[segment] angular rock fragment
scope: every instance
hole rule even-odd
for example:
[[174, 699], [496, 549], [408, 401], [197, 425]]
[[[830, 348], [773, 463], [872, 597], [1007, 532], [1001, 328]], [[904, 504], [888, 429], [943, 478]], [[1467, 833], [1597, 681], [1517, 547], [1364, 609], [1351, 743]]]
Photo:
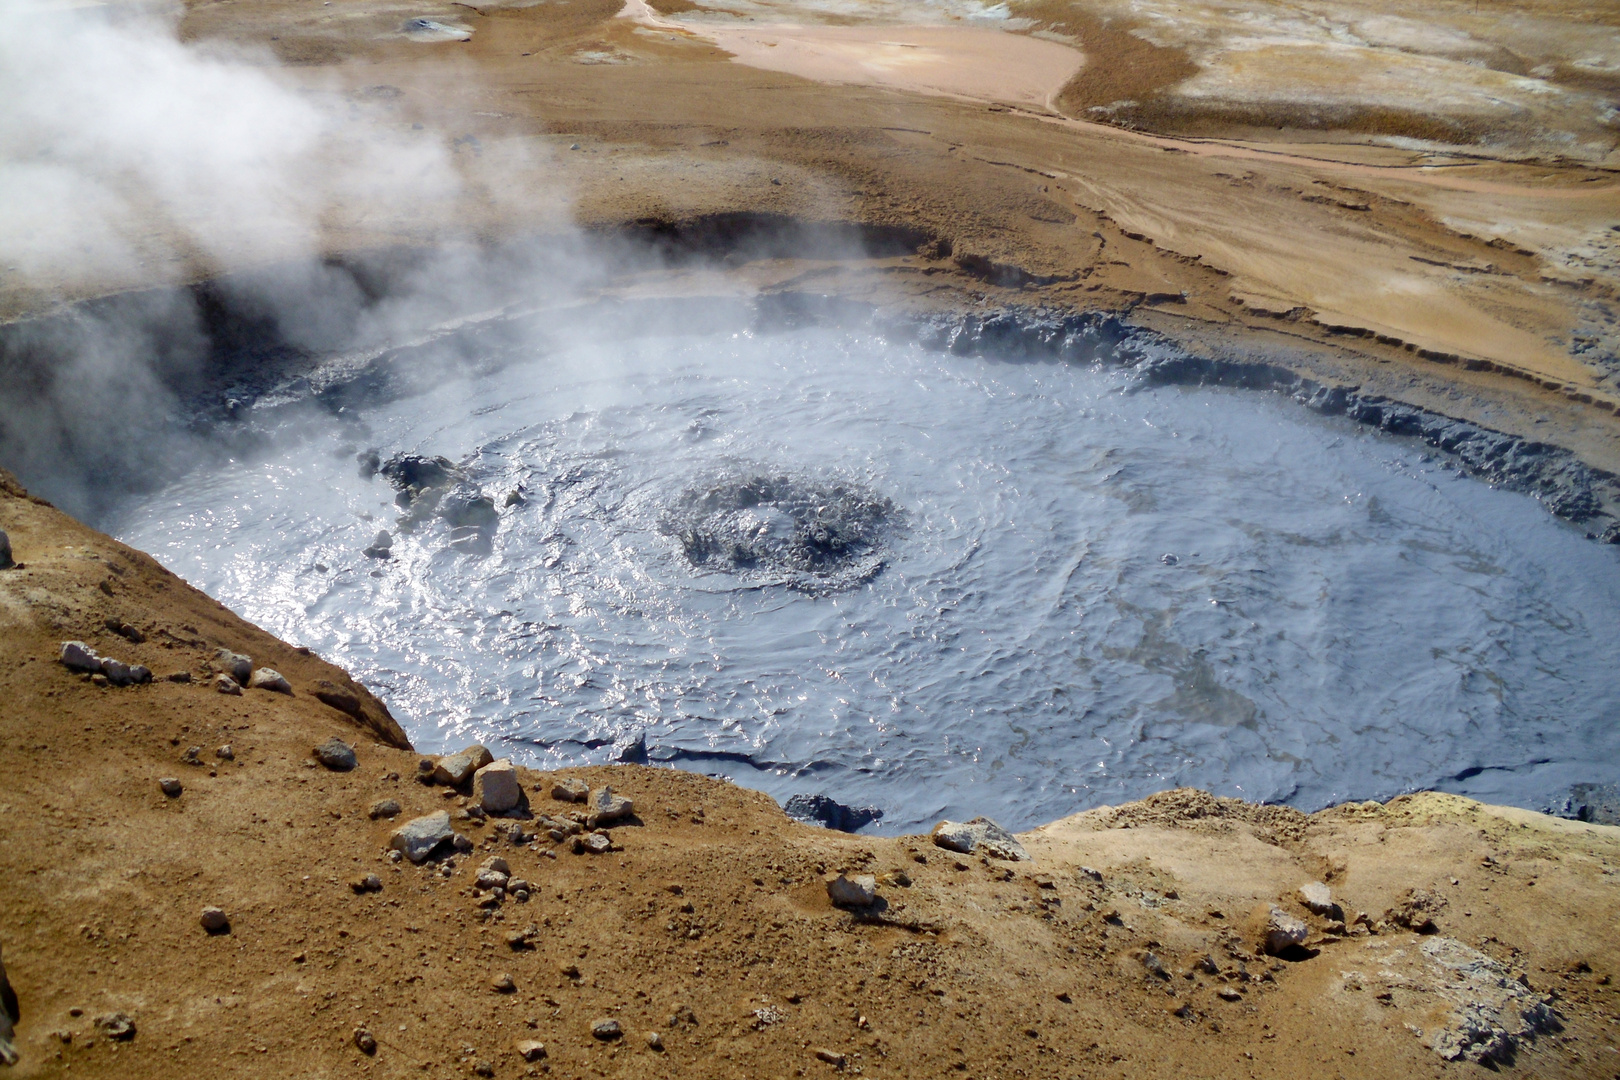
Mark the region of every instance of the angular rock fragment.
[[125, 1012], [115, 1012], [94, 1017], [94, 1025], [109, 1038], [115, 1041], [129, 1041], [135, 1037], [137, 1030], [134, 1020]]
[[259, 668], [252, 672], [248, 685], [251, 688], [292, 695], [293, 691], [291, 686], [287, 679], [274, 669], [266, 668]]
[[172, 798], [181, 795], [183, 791], [183, 786], [180, 780], [174, 777], [163, 777], [158, 780], [159, 787], [165, 795]]
[[634, 812], [633, 802], [628, 798], [614, 794], [609, 786], [604, 786], [591, 792], [587, 800], [587, 808], [589, 816], [589, 824], [594, 827], [616, 823], [631, 817]]
[[790, 817], [802, 822], [819, 824], [828, 829], [852, 833], [882, 817], [884, 812], [873, 806], [855, 807], [842, 804], [823, 794], [794, 794], [784, 806], [784, 811]]
[[1313, 881], [1300, 886], [1298, 890], [1298, 897], [1305, 907], [1315, 914], [1325, 916], [1333, 913], [1337, 908], [1337, 904], [1333, 901], [1331, 892], [1325, 883]]
[[60, 662], [71, 670], [85, 672], [99, 672], [101, 668], [101, 658], [87, 645], [81, 641], [69, 641], [61, 643]]
[[520, 1058], [525, 1062], [532, 1063], [543, 1060], [547, 1055], [546, 1045], [542, 1042], [531, 1040], [525, 1040], [517, 1043], [515, 1049]]
[[315, 748], [313, 752], [317, 761], [330, 770], [343, 772], [350, 771], [357, 767], [358, 761], [353, 747], [334, 736]]
[[494, 992], [504, 994], [514, 993], [516, 990], [515, 982], [509, 974], [502, 974], [492, 980], [491, 987]]
[[523, 794], [514, 766], [509, 759], [501, 759], [484, 766], [476, 771], [473, 778], [473, 796], [477, 803], [486, 813], [495, 814], [505, 813], [517, 807], [522, 802]]
[[606, 1041], [614, 1040], [622, 1037], [623, 1032], [620, 1024], [616, 1019], [608, 1018], [599, 1018], [591, 1023], [591, 1034], [599, 1040]]
[[203, 929], [210, 934], [221, 934], [229, 932], [231, 923], [229, 917], [223, 909], [216, 906], [209, 906], [202, 909], [199, 922]]
[[836, 905], [850, 907], [868, 907], [876, 901], [876, 879], [871, 875], [859, 875], [852, 877], [840, 874], [827, 882], [827, 891], [830, 899]]
[[489, 750], [481, 744], [475, 744], [457, 753], [439, 759], [433, 773], [433, 779], [437, 783], [460, 788], [479, 769], [491, 763], [493, 758]]
[[1309, 929], [1303, 921], [1273, 905], [1268, 912], [1265, 930], [1265, 951], [1272, 955], [1279, 955], [1294, 947], [1303, 946], [1309, 935]]
[[390, 798], [386, 798], [374, 802], [368, 810], [368, 815], [371, 819], [386, 818], [391, 819], [399, 815], [403, 811], [397, 800]]
[[979, 853], [1007, 861], [1031, 861], [1032, 858], [1012, 834], [990, 819], [981, 816], [964, 823], [942, 821], [935, 826], [930, 835], [936, 846], [964, 854]]
[[228, 674], [218, 674], [214, 680], [214, 687], [217, 692], [228, 695], [239, 696], [242, 692], [241, 685]]
[[453, 841], [455, 834], [452, 828], [448, 811], [441, 810], [409, 821], [396, 830], [390, 837], [390, 847], [399, 851], [413, 863], [421, 863], [441, 844]]
[[356, 1047], [361, 1052], [369, 1056], [375, 1054], [378, 1045], [376, 1039], [367, 1029], [362, 1027], [354, 1029], [353, 1040]]
[[554, 800], [568, 802], [584, 802], [589, 796], [589, 787], [584, 781], [577, 778], [568, 777], [556, 780], [552, 787], [551, 795]]

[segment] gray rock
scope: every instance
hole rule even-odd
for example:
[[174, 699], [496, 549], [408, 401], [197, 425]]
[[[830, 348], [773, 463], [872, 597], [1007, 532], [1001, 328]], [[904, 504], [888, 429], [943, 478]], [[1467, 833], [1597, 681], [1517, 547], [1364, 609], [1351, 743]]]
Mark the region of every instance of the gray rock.
[[474, 883], [474, 887], [483, 890], [505, 889], [509, 882], [509, 875], [492, 868], [485, 868], [478, 871]]
[[368, 1056], [375, 1054], [378, 1045], [376, 1039], [367, 1029], [362, 1027], [354, 1029], [353, 1038], [356, 1048]]
[[830, 899], [835, 905], [851, 907], [868, 907], [876, 901], [876, 879], [871, 875], [858, 875], [852, 878], [841, 874], [827, 882], [827, 891]]
[[883, 811], [874, 806], [854, 807], [842, 804], [823, 794], [812, 795], [800, 793], [792, 796], [784, 806], [785, 813], [790, 817], [802, 822], [815, 823], [832, 830], [854, 833], [864, 826], [882, 818]]
[[260, 668], [252, 672], [248, 685], [251, 688], [292, 695], [293, 691], [291, 686], [287, 679], [274, 669], [266, 668]]
[[580, 839], [580, 850], [584, 853], [596, 855], [606, 853], [612, 850], [612, 840], [606, 833], [598, 831], [587, 835]]
[[1317, 915], [1327, 915], [1333, 912], [1337, 906], [1326, 883], [1313, 881], [1299, 887], [1298, 896], [1303, 905]]
[[489, 750], [480, 744], [475, 744], [455, 754], [441, 758], [436, 764], [433, 775], [434, 782], [456, 787], [463, 785], [479, 769], [491, 763], [493, 758]]
[[403, 810], [397, 800], [390, 798], [386, 798], [374, 802], [368, 810], [368, 816], [374, 820], [381, 818], [391, 819], [399, 815]]
[[233, 747], [229, 744], [216, 748], [215, 755], [221, 760], [234, 760], [234, 752]]
[[314, 749], [314, 756], [323, 766], [334, 771], [349, 772], [358, 766], [357, 758], [353, 747], [334, 736]]
[[421, 863], [440, 845], [453, 840], [455, 834], [452, 828], [448, 811], [443, 810], [408, 821], [390, 836], [390, 847], [399, 851], [413, 863]]
[[0, 569], [9, 569], [15, 566], [11, 544], [9, 537], [4, 531], [0, 529]]
[[1032, 858], [1012, 834], [990, 819], [981, 816], [964, 823], [941, 821], [932, 830], [931, 837], [936, 846], [964, 854], [978, 852], [994, 858], [1011, 861], [1031, 861]]
[[516, 989], [515, 982], [509, 974], [502, 974], [492, 980], [491, 987], [495, 992], [505, 994], [515, 993]]
[[591, 792], [587, 800], [587, 809], [589, 816], [589, 824], [593, 827], [616, 823], [632, 816], [634, 812], [633, 802], [628, 798], [614, 794], [609, 786], [604, 786]]
[[165, 795], [171, 797], [177, 797], [183, 793], [183, 786], [181, 782], [178, 778], [170, 777], [163, 777], [158, 780], [160, 788]]
[[228, 674], [217, 674], [214, 680], [214, 687], [217, 692], [229, 695], [240, 696], [242, 690], [240, 684]]
[[1294, 947], [1302, 946], [1309, 936], [1309, 929], [1303, 921], [1273, 905], [1269, 911], [1266, 925], [1265, 950], [1268, 954], [1278, 955]]
[[623, 1031], [619, 1022], [611, 1018], [599, 1018], [591, 1023], [591, 1034], [599, 1040], [610, 1041], [622, 1037]]
[[351, 890], [357, 895], [382, 891], [383, 885], [379, 876], [373, 873], [354, 878], [350, 883]]
[[153, 674], [150, 669], [143, 665], [131, 665], [129, 669], [130, 678], [133, 683], [142, 685], [151, 683], [153, 679]]
[[369, 558], [378, 559], [391, 559], [392, 536], [385, 530], [378, 532], [371, 544], [362, 551]]
[[95, 1017], [93, 1022], [97, 1028], [113, 1041], [129, 1041], [135, 1037], [137, 1030], [134, 1020], [127, 1014], [121, 1011]]
[[653, 1031], [648, 1031], [645, 1036], [647, 1045], [652, 1051], [663, 1051], [663, 1044], [660, 1033]]
[[0, 957], [0, 1064], [13, 1065], [17, 1062], [18, 1056], [13, 1046], [14, 1026], [20, 1018], [20, 1010], [17, 997], [7, 978], [2, 955]]
[[101, 668], [101, 658], [87, 645], [81, 641], [69, 641], [61, 643], [60, 662], [71, 670], [85, 672], [99, 672]]
[[517, 1042], [515, 1049], [522, 1060], [529, 1063], [541, 1061], [547, 1056], [546, 1045], [542, 1042], [531, 1040]]
[[203, 929], [211, 934], [219, 934], [228, 932], [230, 928], [230, 921], [228, 915], [223, 909], [216, 906], [209, 906], [202, 909], [199, 922]]
[[491, 870], [504, 875], [510, 875], [511, 871], [510, 865], [504, 857], [496, 855], [486, 859], [480, 865], [479, 870]]
[[577, 778], [568, 777], [559, 779], [554, 782], [551, 794], [553, 799], [566, 802], [585, 802], [589, 795], [589, 787], [584, 781]]
[[248, 684], [254, 666], [250, 657], [221, 648], [216, 651], [216, 662], [222, 672], [231, 676], [239, 686]]
[[177, 684], [190, 684], [192, 681], [192, 673], [189, 671], [176, 671], [165, 676], [166, 681]]
[[127, 686], [132, 684], [135, 680], [128, 665], [111, 657], [104, 657], [101, 661], [101, 673], [115, 686]]
[[509, 759], [501, 759], [479, 768], [473, 776], [473, 796], [477, 803], [486, 813], [495, 814], [504, 813], [517, 807], [522, 802], [523, 794], [514, 766]]

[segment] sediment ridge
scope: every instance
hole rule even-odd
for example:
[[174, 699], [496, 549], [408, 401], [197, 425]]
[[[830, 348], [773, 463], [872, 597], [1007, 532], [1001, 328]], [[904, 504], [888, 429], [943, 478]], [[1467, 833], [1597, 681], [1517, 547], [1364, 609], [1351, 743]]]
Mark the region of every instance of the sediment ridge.
[[[1483, 1063], [1551, 1076], [1603, 1076], [1614, 1070], [1620, 830], [1429, 793], [1306, 813], [1181, 790], [1076, 815], [1002, 842], [988, 825], [884, 839], [795, 823], [767, 797], [694, 773], [626, 764], [549, 773], [416, 755], [382, 705], [331, 665], [248, 624], [142, 555], [64, 515], [8, 479], [0, 489], [0, 520], [18, 565], [0, 572], [8, 660], [0, 675], [15, 720], [0, 738], [0, 944], [17, 1007], [15, 1076], [173, 1076], [1133, 1076], [1147, 1071], [1217, 1077], [1445, 1075]], [[125, 686], [59, 662], [65, 640], [153, 672], [152, 682]], [[222, 694], [241, 658], [285, 677]]]

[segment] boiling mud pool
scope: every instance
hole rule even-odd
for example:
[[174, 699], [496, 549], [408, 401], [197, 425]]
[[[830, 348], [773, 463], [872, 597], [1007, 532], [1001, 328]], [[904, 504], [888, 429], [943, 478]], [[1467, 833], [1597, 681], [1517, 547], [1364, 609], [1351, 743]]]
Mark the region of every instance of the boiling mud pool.
[[[388, 702], [424, 751], [477, 741], [539, 767], [639, 757], [729, 776], [781, 798], [803, 791], [882, 808], [881, 831], [913, 830], [945, 815], [989, 814], [1016, 828], [1178, 784], [1307, 808], [1431, 787], [1537, 807], [1575, 783], [1620, 779], [1620, 569], [1613, 550], [1582, 540], [1531, 500], [1453, 476], [1416, 447], [1260, 394], [1174, 388], [1131, 393], [1119, 371], [965, 358], [818, 329], [771, 336], [674, 337], [568, 348], [363, 409], [360, 429], [313, 410], [282, 410], [266, 451], [125, 506], [109, 527], [249, 618], [351, 669]], [[405, 535], [388, 481], [358, 475], [355, 449], [447, 456], [500, 508], [486, 555], [450, 547], [451, 526], [430, 515]], [[389, 560], [362, 555], [381, 527], [395, 533]]]

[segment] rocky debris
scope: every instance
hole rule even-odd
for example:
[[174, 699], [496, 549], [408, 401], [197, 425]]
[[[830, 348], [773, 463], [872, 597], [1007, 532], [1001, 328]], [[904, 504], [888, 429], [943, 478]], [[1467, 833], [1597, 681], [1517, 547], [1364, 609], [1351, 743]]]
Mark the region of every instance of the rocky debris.
[[507, 888], [510, 879], [508, 874], [490, 867], [486, 867], [479, 870], [474, 881], [474, 888], [484, 891]]
[[192, 681], [192, 675], [190, 671], [174, 671], [164, 677], [167, 682], [179, 684], [190, 684]]
[[291, 695], [293, 691], [291, 685], [285, 677], [275, 670], [266, 667], [254, 670], [247, 685], [251, 688]]
[[819, 1060], [841, 1070], [845, 1068], [848, 1062], [846, 1055], [826, 1048], [818, 1048], [813, 1051], [814, 1056]]
[[397, 454], [381, 464], [377, 470], [400, 493], [395, 502], [407, 507], [420, 500], [430, 492], [447, 490], [465, 476], [454, 463], [441, 456], [429, 457], [410, 454]]
[[1332, 898], [1331, 891], [1325, 883], [1313, 881], [1300, 886], [1297, 892], [1300, 902], [1313, 913], [1320, 916], [1329, 916], [1338, 911], [1338, 906]]
[[1161, 959], [1154, 952], [1148, 951], [1143, 953], [1140, 959], [1144, 968], [1149, 975], [1162, 980], [1167, 980], [1171, 979], [1171, 973]]
[[842, 804], [823, 794], [795, 794], [785, 803], [784, 810], [789, 817], [802, 822], [818, 824], [828, 829], [852, 833], [882, 817], [882, 811], [875, 807], [853, 807]]
[[1408, 890], [1397, 904], [1386, 912], [1385, 919], [1391, 924], [1407, 928], [1419, 934], [1432, 934], [1439, 931], [1434, 918], [1447, 904], [1445, 897], [1425, 889], [1413, 888]]
[[101, 661], [101, 672], [113, 686], [143, 685], [151, 682], [152, 676], [151, 670], [142, 665], [129, 665], [115, 659], [103, 657]]
[[1243, 994], [1235, 988], [1228, 985], [1217, 987], [1216, 995], [1223, 1000], [1231, 1002], [1241, 1001], [1243, 998]]
[[134, 1020], [126, 1013], [119, 1011], [94, 1017], [93, 1022], [96, 1028], [109, 1038], [116, 1041], [130, 1041], [135, 1037], [137, 1030]]
[[349, 886], [356, 895], [380, 892], [383, 888], [383, 884], [379, 876], [373, 873], [352, 879]]
[[1267, 954], [1279, 955], [1292, 948], [1303, 946], [1309, 935], [1309, 929], [1303, 921], [1273, 905], [1269, 910], [1266, 922], [1264, 947]]
[[604, 786], [591, 792], [587, 800], [588, 819], [587, 823], [589, 827], [595, 828], [620, 822], [632, 816], [634, 812], [633, 802], [628, 798], [614, 794], [609, 786]]
[[589, 787], [584, 781], [576, 778], [569, 777], [557, 779], [553, 784], [551, 794], [554, 800], [566, 802], [585, 802], [589, 795]]
[[547, 831], [551, 839], [559, 842], [568, 836], [576, 835], [584, 831], [584, 827], [578, 822], [568, 819], [541, 814], [537, 820], [538, 826]]
[[657, 1031], [650, 1031], [646, 1033], [645, 1039], [648, 1048], [656, 1052], [661, 1052], [664, 1048], [661, 1036]]
[[109, 631], [118, 635], [135, 644], [143, 643], [146, 639], [144, 634], [137, 627], [116, 618], [108, 618], [104, 624]]
[[215, 657], [217, 665], [222, 672], [228, 675], [240, 686], [246, 685], [252, 675], [253, 665], [250, 657], [222, 648], [216, 651]]
[[182, 754], [182, 762], [186, 764], [200, 767], [203, 763], [200, 757], [203, 748], [199, 746], [190, 746]]
[[16, 564], [13, 558], [11, 543], [9, 537], [4, 531], [0, 529], [0, 569], [12, 569]]
[[329, 706], [348, 715], [358, 717], [362, 710], [362, 702], [358, 695], [327, 680], [320, 680], [314, 686], [312, 692], [314, 697]]
[[0, 956], [0, 1064], [13, 1065], [17, 1062], [18, 1056], [13, 1045], [14, 1027], [20, 1018], [20, 1010], [17, 997], [8, 980], [2, 956]]
[[401, 813], [402, 809], [398, 801], [392, 798], [384, 798], [373, 803], [368, 810], [368, 816], [374, 820], [381, 818], [392, 819]]
[[433, 782], [454, 787], [461, 787], [479, 769], [492, 763], [493, 757], [489, 750], [481, 744], [474, 744], [457, 753], [440, 758], [435, 765], [432, 775]]
[[383, 530], [378, 532], [370, 545], [363, 549], [363, 555], [373, 559], [389, 559], [393, 556], [391, 550], [392, 544], [392, 538], [389, 532]]
[[622, 1037], [623, 1031], [618, 1020], [610, 1018], [599, 1018], [591, 1023], [591, 1033], [597, 1040], [610, 1041]]
[[101, 658], [87, 645], [81, 641], [68, 641], [61, 644], [59, 659], [63, 665], [74, 671], [95, 673], [101, 671]]
[[177, 797], [183, 793], [183, 786], [180, 780], [174, 777], [162, 777], [157, 781], [162, 792], [167, 796], [172, 798]]
[[354, 748], [335, 736], [314, 748], [313, 752], [317, 761], [327, 769], [343, 772], [351, 771], [357, 767], [358, 763]]
[[216, 691], [223, 694], [239, 696], [242, 692], [241, 685], [228, 674], [217, 674], [214, 681], [214, 687]]
[[208, 906], [203, 908], [199, 918], [199, 922], [203, 929], [210, 934], [221, 934], [228, 933], [231, 927], [229, 916], [222, 908], [215, 906]]
[[876, 879], [871, 875], [858, 875], [853, 877], [840, 874], [826, 882], [828, 896], [835, 905], [847, 907], [869, 907], [876, 901]]
[[503, 973], [491, 981], [491, 988], [494, 992], [502, 994], [508, 994], [515, 993], [517, 988], [513, 978], [508, 974]]
[[990, 819], [981, 816], [964, 823], [940, 821], [931, 832], [931, 838], [936, 846], [964, 854], [978, 852], [994, 858], [1010, 861], [1031, 861], [1032, 857], [1013, 835]]
[[599, 831], [583, 836], [576, 836], [573, 842], [573, 850], [575, 854], [590, 854], [595, 855], [604, 854], [612, 850], [612, 841], [609, 835], [604, 832]]
[[505, 943], [512, 951], [517, 952], [527, 951], [533, 948], [532, 940], [537, 934], [536, 928], [531, 927], [526, 929], [508, 931], [504, 936]]
[[526, 880], [519, 878], [512, 878], [507, 887], [512, 897], [519, 902], [527, 902], [531, 891], [530, 883]]
[[490, 814], [504, 813], [519, 806], [524, 796], [514, 767], [510, 759], [501, 759], [479, 768], [473, 775], [473, 796], [482, 810]]
[[540, 1061], [546, 1058], [547, 1054], [546, 1046], [543, 1042], [532, 1040], [525, 1040], [517, 1043], [515, 1049], [520, 1058], [527, 1063], [532, 1063]]
[[357, 1027], [353, 1033], [353, 1040], [356, 1047], [360, 1052], [369, 1056], [375, 1054], [377, 1049], [377, 1040], [365, 1027]]
[[220, 747], [216, 748], [215, 754], [216, 758], [225, 761], [234, 760], [234, 749], [229, 743]]
[[422, 863], [439, 845], [452, 841], [455, 836], [448, 811], [442, 810], [408, 821], [390, 836], [390, 847], [399, 851], [413, 863]]

